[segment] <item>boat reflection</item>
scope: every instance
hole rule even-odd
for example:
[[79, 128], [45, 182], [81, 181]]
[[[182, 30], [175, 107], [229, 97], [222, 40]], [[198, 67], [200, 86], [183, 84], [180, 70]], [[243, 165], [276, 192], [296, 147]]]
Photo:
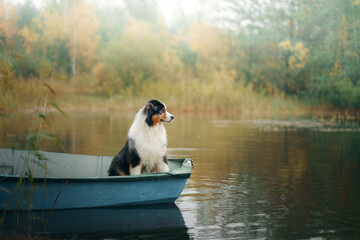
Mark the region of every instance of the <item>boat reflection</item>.
[[3, 236], [29, 235], [34, 236], [46, 236], [52, 238], [68, 237], [85, 238], [133, 238], [146, 235], [147, 239], [167, 238], [178, 239], [187, 239], [189, 238], [183, 217], [178, 207], [173, 203], [169, 204], [161, 204], [138, 206], [110, 208], [83, 209], [73, 210], [58, 210], [52, 212], [47, 223], [45, 224], [46, 220], [51, 211], [44, 211], [44, 223], [42, 223], [43, 211], [21, 212], [17, 211], [4, 213], [4, 220], [0, 231]]

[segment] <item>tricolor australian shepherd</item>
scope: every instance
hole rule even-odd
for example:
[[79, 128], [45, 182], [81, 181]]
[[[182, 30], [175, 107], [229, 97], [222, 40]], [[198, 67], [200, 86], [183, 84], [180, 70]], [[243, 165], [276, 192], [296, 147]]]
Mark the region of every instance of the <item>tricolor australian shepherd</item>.
[[146, 172], [165, 172], [169, 171], [166, 152], [167, 138], [164, 123], [170, 123], [174, 118], [174, 116], [167, 112], [165, 104], [157, 100], [150, 100], [137, 113], [128, 133], [128, 139], [125, 145], [117, 155], [113, 159], [108, 171], [109, 176], [124, 175], [139, 175]]

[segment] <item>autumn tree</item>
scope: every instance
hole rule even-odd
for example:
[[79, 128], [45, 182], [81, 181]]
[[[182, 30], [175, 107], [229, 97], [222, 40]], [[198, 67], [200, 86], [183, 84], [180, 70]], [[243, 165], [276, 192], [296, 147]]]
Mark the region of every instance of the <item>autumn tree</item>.
[[63, 5], [63, 11], [64, 31], [68, 40], [68, 45], [70, 49], [72, 75], [76, 79], [77, 73], [91, 68], [96, 58], [97, 45], [100, 37], [96, 34], [100, 24], [97, 18], [95, 7], [87, 3], [87, 0], [78, 0], [76, 1], [64, 0]]
[[226, 35], [226, 33], [214, 25], [205, 23], [194, 23], [188, 33], [190, 49], [195, 53], [197, 57], [196, 64], [196, 70], [197, 76], [199, 80], [208, 81], [214, 81], [221, 82], [228, 78], [224, 76], [224, 74], [228, 75], [231, 71], [232, 66], [229, 60], [231, 45], [229, 38]]
[[3, 46], [10, 48], [14, 47], [16, 44], [16, 37], [18, 33], [18, 29], [17, 24], [18, 16], [15, 5], [10, 2], [8, 2], [0, 1], [0, 45]]
[[0, 56], [1, 76], [11, 73], [30, 81], [33, 77], [43, 79], [82, 79], [75, 84], [89, 83], [90, 92], [111, 97], [124, 92], [135, 95], [144, 91], [150, 86], [162, 83], [186, 85], [197, 84], [216, 89], [224, 85], [231, 86], [246, 86], [254, 91], [270, 95], [285, 95], [343, 108], [360, 108], [360, 2], [356, 0], [304, 1], [300, 0], [245, 0], [241, 1], [229, 0], [216, 1], [217, 10], [210, 14], [205, 5], [196, 12], [188, 15], [179, 8], [178, 18], [170, 27], [163, 21], [155, 0], [127, 1], [106, 7], [100, 6], [96, 3], [84, 0], [75, 0], [43, 1], [41, 7], [35, 6], [31, 0], [22, 1], [15, 5], [10, 1], [0, 0]]
[[305, 80], [301, 78], [301, 74], [304, 70], [306, 66], [308, 60], [309, 52], [309, 48], [307, 48], [300, 42], [294, 43], [289, 40], [281, 41], [278, 46], [282, 54], [282, 66], [283, 64], [282, 72], [284, 73], [282, 76], [283, 81], [282, 86], [283, 91], [287, 94], [292, 93], [298, 93], [302, 90], [305, 90]]
[[118, 29], [121, 33], [114, 32], [114, 37], [105, 45], [101, 57], [101, 61], [93, 68], [93, 72], [97, 80], [97, 85], [104, 89], [103, 93], [107, 95], [112, 95], [128, 89], [137, 89], [145, 84], [150, 82], [154, 83], [166, 79], [170, 81], [175, 78], [181, 67], [181, 63], [177, 57], [174, 49], [174, 38], [167, 31], [164, 25], [158, 24], [153, 24], [141, 20], [137, 20], [129, 16], [123, 29]]

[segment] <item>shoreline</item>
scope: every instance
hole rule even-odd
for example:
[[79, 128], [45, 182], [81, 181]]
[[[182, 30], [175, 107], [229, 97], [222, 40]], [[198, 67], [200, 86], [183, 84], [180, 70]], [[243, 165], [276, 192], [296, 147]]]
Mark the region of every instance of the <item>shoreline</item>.
[[[186, 108], [182, 106], [177, 106], [171, 107], [171, 105], [167, 105], [170, 112], [180, 114], [186, 116], [207, 116], [215, 118], [228, 117], [264, 117], [287, 116], [294, 116], [292, 117], [301, 116], [316, 116], [320, 118], [328, 118], [342, 120], [340, 119], [359, 121], [360, 111], [340, 109], [334, 109], [318, 108], [310, 106], [301, 106], [296, 109], [281, 109], [264, 111], [260, 110], [244, 110], [239, 108], [223, 109], [219, 109], [208, 107], [195, 106], [192, 108]], [[137, 107], [121, 105], [115, 106], [108, 106], [90, 105], [86, 106], [82, 105], [77, 105], [73, 106], [65, 106], [63, 107], [59, 106], [62, 111], [66, 114], [70, 114], [74, 112], [84, 112], [113, 113], [118, 111], [125, 115], [134, 115], [140, 109], [141, 105]], [[32, 108], [23, 108], [13, 109], [9, 111], [0, 111], [0, 114], [4, 114], [39, 113], [43, 111], [43, 106], [38, 105]], [[60, 113], [55, 107], [49, 107], [45, 112]]]

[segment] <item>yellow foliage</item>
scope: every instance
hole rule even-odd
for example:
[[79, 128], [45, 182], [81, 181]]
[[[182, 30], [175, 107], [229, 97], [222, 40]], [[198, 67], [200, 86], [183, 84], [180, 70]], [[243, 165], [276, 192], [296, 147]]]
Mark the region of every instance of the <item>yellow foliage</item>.
[[97, 64], [92, 68], [92, 72], [95, 78], [94, 84], [95, 90], [96, 88], [95, 92], [100, 94], [102, 95], [111, 96], [115, 95], [119, 93], [119, 89], [123, 88], [124, 86], [123, 82], [118, 78], [116, 76], [116, 70], [113, 65], [102, 63], [101, 62]]
[[76, 1], [69, 1], [69, 6], [68, 12], [66, 17], [67, 21], [64, 29], [67, 39], [69, 39], [69, 47], [71, 47], [70, 56], [76, 51], [77, 56], [85, 68], [89, 68], [93, 62], [96, 58], [96, 50], [99, 39], [97, 33], [100, 23], [97, 17], [95, 7], [91, 5], [87, 4], [87, 0], [80, 0]]
[[341, 42], [345, 45], [347, 44], [349, 38], [349, 34], [347, 30], [348, 26], [348, 22], [346, 20], [345, 15], [342, 19], [341, 24], [341, 29], [340, 38]]
[[[7, 43], [10, 47], [11, 46], [15, 44], [14, 36], [18, 33], [17, 24], [18, 16], [17, 14], [15, 5], [9, 2], [1, 2], [0, 5], [0, 38], [5, 37]], [[4, 44], [0, 39], [0, 46]]]
[[290, 40], [281, 41], [278, 45], [280, 49], [281, 50], [288, 53], [289, 55], [288, 61], [289, 69], [298, 70], [305, 68], [309, 55], [310, 49], [305, 47], [301, 42], [295, 44], [292, 44]]
[[184, 67], [181, 61], [177, 55], [177, 52], [176, 47], [178, 46], [180, 39], [180, 35], [171, 34], [167, 29], [164, 23], [162, 22], [158, 25], [160, 25], [160, 40], [162, 44], [163, 58], [163, 60], [164, 64], [162, 64], [164, 67], [163, 71], [168, 75], [172, 75], [173, 78], [180, 77], [180, 74], [184, 71], [183, 67]]
[[53, 46], [57, 40], [63, 41], [65, 40], [63, 28], [63, 22], [61, 17], [59, 13], [53, 5], [50, 3], [44, 7], [44, 11], [38, 16], [33, 19], [29, 25], [24, 27], [21, 31], [20, 34], [24, 41], [23, 45], [28, 53], [38, 50], [46, 51], [46, 45]]
[[33, 51], [34, 47], [38, 45], [39, 45], [41, 37], [38, 33], [35, 32], [30, 30], [29, 28], [25, 26], [21, 31], [20, 34], [24, 40], [24, 41], [23, 45], [26, 50], [28, 53], [32, 51]]
[[287, 40], [280, 42], [278, 46], [280, 47], [280, 49], [284, 50], [288, 50], [292, 51], [293, 48], [290, 40]]
[[119, 62], [121, 63], [122, 77], [128, 81], [132, 82], [136, 85], [148, 75], [154, 81], [162, 75], [160, 70], [163, 64], [162, 60], [164, 55], [163, 48], [159, 35], [154, 32], [150, 23], [130, 18], [128, 18], [121, 40], [119, 43], [114, 43], [113, 49], [118, 49], [120, 56]]
[[340, 63], [336, 61], [334, 64], [334, 66], [332, 68], [330, 73], [328, 74], [333, 77], [334, 77], [338, 76], [339, 72], [340, 72], [342, 67]]
[[40, 78], [44, 79], [45, 78], [49, 77], [51, 73], [52, 70], [51, 66], [52, 65], [47, 62], [48, 61], [43, 60], [41, 63], [40, 68], [39, 74], [40, 72]]
[[53, 45], [56, 41], [57, 40], [61, 40], [62, 42], [65, 38], [64, 33], [64, 27], [63, 20], [60, 15], [58, 11], [50, 6], [47, 6], [41, 16], [43, 19], [43, 25], [44, 23], [43, 31], [43, 35], [47, 42], [51, 45]]
[[[146, 56], [150, 55], [159, 49], [160, 47], [157, 34], [152, 30], [151, 24], [143, 21], [133, 19], [130, 16], [127, 20], [127, 24], [124, 30], [123, 39], [122, 37], [121, 43], [126, 46], [141, 52]], [[150, 45], [153, 45], [153, 49], [149, 48]], [[155, 44], [158, 43], [158, 45]]]
[[191, 50], [198, 54], [201, 58], [206, 59], [211, 61], [215, 61], [215, 62], [224, 58], [230, 53], [230, 43], [229, 39], [225, 37], [223, 31], [210, 24], [200, 23], [196, 23], [190, 28], [189, 32], [190, 46]]
[[157, 81], [161, 79], [167, 79], [171, 80], [178, 78], [180, 73], [182, 72], [182, 63], [178, 57], [175, 46], [177, 43], [178, 39], [168, 32], [164, 25], [159, 24], [158, 26], [143, 21], [128, 17], [120, 39], [115, 39], [107, 46], [106, 55], [103, 55], [107, 62], [111, 62], [118, 70], [118, 74], [125, 82], [127, 87], [132, 84], [136, 86], [141, 85], [145, 81]]

